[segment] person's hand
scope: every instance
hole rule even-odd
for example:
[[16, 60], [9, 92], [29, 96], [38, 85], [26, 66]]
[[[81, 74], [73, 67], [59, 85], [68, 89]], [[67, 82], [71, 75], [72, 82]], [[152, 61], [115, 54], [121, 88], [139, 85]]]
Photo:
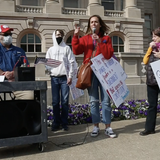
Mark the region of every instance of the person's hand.
[[151, 42], [150, 45], [151, 49], [152, 48], [157, 45], [156, 44], [155, 42]]
[[96, 33], [95, 33], [92, 34], [92, 39], [97, 41], [99, 44], [101, 41], [99, 37]]
[[155, 57], [160, 58], [160, 49], [159, 52], [153, 51]]
[[70, 85], [72, 84], [72, 78], [68, 78], [67, 80], [67, 84]]
[[7, 72], [3, 72], [2, 75], [3, 75], [9, 80], [11, 80], [15, 77], [13, 76], [14, 72], [12, 71], [5, 71]]
[[76, 23], [75, 26], [74, 35], [77, 36], [79, 35], [80, 27], [76, 26], [78, 25]]

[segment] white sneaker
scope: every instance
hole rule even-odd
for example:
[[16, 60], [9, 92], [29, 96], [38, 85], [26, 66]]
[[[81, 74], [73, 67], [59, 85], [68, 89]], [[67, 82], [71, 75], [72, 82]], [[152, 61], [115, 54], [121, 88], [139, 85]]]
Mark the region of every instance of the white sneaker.
[[99, 132], [100, 129], [96, 126], [95, 125], [91, 134], [92, 137], [94, 137], [98, 136]]
[[105, 134], [111, 138], [115, 138], [116, 136], [116, 135], [113, 131], [111, 127], [107, 127], [109, 128], [105, 129]]

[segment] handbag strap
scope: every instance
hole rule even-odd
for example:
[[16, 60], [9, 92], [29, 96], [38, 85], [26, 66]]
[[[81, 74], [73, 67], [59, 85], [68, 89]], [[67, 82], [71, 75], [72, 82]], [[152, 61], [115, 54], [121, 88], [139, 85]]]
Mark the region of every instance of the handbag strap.
[[85, 60], [83, 63], [85, 63], [85, 61], [87, 61], [89, 58], [91, 61], [91, 58], [95, 57], [97, 49], [97, 45], [96, 44], [95, 48], [92, 53], [91, 57], [86, 59]]
[[[97, 49], [97, 42], [95, 40], [95, 44], [92, 45], [94, 45], [94, 49], [90, 58], [84, 59], [86, 60], [82, 63], [85, 63], [85, 61], [94, 57], [95, 57]], [[101, 37], [100, 40], [102, 39]], [[94, 42], [93, 41], [93, 43], [94, 43]]]

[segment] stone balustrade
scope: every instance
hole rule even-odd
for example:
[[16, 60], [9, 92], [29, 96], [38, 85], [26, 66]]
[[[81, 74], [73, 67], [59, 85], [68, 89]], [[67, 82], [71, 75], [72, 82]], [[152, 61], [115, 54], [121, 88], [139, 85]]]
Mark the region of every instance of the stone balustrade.
[[104, 13], [105, 16], [114, 17], [123, 17], [124, 16], [124, 12], [122, 11], [115, 11], [111, 10], [113, 11], [109, 10], [105, 10]]
[[16, 12], [20, 12], [29, 13], [43, 13], [43, 7], [38, 6], [38, 7], [33, 6], [35, 7], [31, 6], [24, 6], [18, 5], [20, 6], [16, 6]]
[[62, 8], [62, 14], [75, 15], [86, 15], [87, 11], [87, 9], [75, 8]]

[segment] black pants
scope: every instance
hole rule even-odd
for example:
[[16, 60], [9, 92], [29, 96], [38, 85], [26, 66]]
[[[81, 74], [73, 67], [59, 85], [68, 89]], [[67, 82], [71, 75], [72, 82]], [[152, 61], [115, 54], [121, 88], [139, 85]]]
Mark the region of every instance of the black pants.
[[154, 131], [155, 129], [156, 121], [157, 111], [157, 107], [158, 97], [159, 89], [158, 85], [153, 86], [147, 85], [147, 94], [148, 98], [149, 106], [147, 113], [146, 123], [145, 126], [145, 130], [150, 131]]

